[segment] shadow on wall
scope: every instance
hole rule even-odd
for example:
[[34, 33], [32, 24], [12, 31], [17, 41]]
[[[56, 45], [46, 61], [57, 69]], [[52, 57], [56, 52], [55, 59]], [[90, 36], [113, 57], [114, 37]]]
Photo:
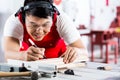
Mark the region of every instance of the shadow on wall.
[[5, 62], [4, 54], [3, 47], [3, 43], [2, 45], [3, 41], [2, 43], [3, 39], [3, 31], [5, 23], [7, 19], [11, 14], [6, 12], [4, 13], [1, 12], [0, 15], [0, 63], [3, 62]]

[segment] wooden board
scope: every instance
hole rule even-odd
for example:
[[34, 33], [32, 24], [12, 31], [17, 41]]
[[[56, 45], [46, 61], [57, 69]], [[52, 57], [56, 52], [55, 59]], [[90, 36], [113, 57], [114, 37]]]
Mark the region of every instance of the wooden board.
[[74, 62], [66, 64], [63, 62], [63, 58], [56, 58], [46, 59], [35, 61], [29, 61], [31, 62], [27, 61], [23, 61], [17, 60], [8, 59], [8, 64], [13, 65], [21, 66], [24, 62], [25, 66], [25, 67], [29, 68], [29, 67], [33, 69], [37, 69], [39, 65], [40, 66], [45, 67], [56, 66], [57, 69], [67, 68], [76, 67], [84, 67], [85, 65], [86, 64], [82, 62], [87, 61], [88, 61], [88, 58], [85, 56], [81, 57], [78, 57]]

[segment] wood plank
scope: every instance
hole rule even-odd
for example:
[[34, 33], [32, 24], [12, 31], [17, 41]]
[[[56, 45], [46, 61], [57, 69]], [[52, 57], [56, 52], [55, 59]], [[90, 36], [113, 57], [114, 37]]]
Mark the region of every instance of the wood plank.
[[76, 67], [84, 67], [85, 65], [85, 63], [81, 63], [81, 62], [86, 61], [88, 61], [88, 58], [85, 56], [81, 57], [78, 57], [74, 62], [66, 64], [63, 62], [63, 58], [58, 58], [44, 59], [36, 61], [29, 61], [31, 62], [27, 61], [13, 60], [9, 59], [8, 62], [8, 64], [13, 65], [21, 66], [24, 62], [25, 66], [26, 67], [28, 68], [28, 67], [32, 68], [37, 69], [39, 65], [40, 66], [49, 67], [51, 64], [51, 66], [55, 65], [57, 69], [67, 68]]

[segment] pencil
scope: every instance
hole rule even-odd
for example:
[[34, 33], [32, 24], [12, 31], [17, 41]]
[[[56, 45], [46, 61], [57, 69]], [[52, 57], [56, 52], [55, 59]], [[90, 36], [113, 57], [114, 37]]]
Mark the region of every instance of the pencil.
[[[30, 39], [27, 40], [33, 45], [31, 46], [33, 46], [37, 48], [37, 45]], [[43, 57], [45, 60], [46, 57], [43, 53]]]

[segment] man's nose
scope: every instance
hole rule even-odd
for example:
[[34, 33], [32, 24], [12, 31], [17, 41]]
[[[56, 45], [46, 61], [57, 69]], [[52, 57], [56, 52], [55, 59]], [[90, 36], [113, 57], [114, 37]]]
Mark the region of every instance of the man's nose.
[[43, 27], [41, 26], [36, 28], [36, 32], [43, 32]]

